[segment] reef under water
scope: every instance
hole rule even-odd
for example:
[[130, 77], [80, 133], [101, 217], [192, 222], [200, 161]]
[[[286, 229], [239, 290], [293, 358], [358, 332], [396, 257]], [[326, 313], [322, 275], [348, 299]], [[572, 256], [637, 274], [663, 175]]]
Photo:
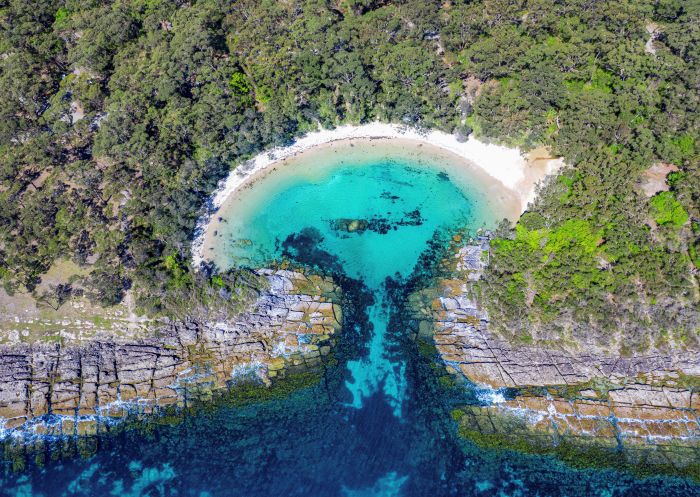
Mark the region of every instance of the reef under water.
[[269, 183], [265, 178], [242, 194], [243, 209], [221, 209], [214, 258], [219, 266], [242, 264], [258, 267], [282, 261], [333, 276], [345, 292], [343, 330], [333, 354], [316, 377], [287, 393], [252, 402], [218, 402], [209, 408], [184, 413], [173, 423], [155, 423], [147, 428], [127, 429], [95, 438], [96, 449], [90, 457], [51, 457], [52, 445], [47, 443], [40, 463], [31, 460], [19, 472], [6, 463], [0, 478], [0, 494], [16, 496], [111, 495], [124, 496], [376, 496], [599, 496], [638, 495], [679, 496], [700, 495], [698, 487], [688, 480], [668, 477], [641, 478], [609, 469], [574, 469], [551, 457], [482, 449], [460, 438], [450, 412], [455, 405], [482, 402], [474, 389], [450, 383], [430, 344], [418, 339], [404, 309], [406, 295], [430, 275], [431, 266], [454, 233], [494, 227], [505, 214], [497, 199], [487, 193], [479, 182], [471, 183], [438, 161], [387, 156], [386, 152], [355, 159], [350, 152], [338, 155], [311, 175], [306, 169]]

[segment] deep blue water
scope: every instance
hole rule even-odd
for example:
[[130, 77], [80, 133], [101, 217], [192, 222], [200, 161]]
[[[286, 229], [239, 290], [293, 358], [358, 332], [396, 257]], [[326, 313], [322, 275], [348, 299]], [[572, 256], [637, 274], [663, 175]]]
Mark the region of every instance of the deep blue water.
[[217, 260], [221, 266], [241, 261], [257, 266], [282, 257], [333, 275], [346, 289], [345, 321], [335, 353], [336, 363], [326, 365], [321, 382], [276, 400], [239, 407], [222, 406], [187, 416], [175, 425], [153, 426], [151, 430], [128, 430], [99, 438], [97, 454], [86, 459], [75, 457], [40, 465], [31, 463], [21, 472], [6, 470], [0, 478], [1, 495], [26, 496], [98, 495], [137, 496], [469, 496], [579, 496], [700, 495], [688, 481], [670, 478], [638, 479], [612, 470], [573, 470], [551, 458], [481, 450], [458, 438], [449, 412], [455, 405], [478, 401], [468, 387], [446, 388], [437, 378], [445, 372], [434, 358], [420, 353], [401, 308], [407, 291], [422, 281], [417, 276], [456, 228], [494, 226], [500, 206], [476, 187], [450, 180], [450, 170], [439, 165], [381, 158], [354, 163], [351, 155], [318, 173], [301, 175], [255, 187], [266, 193], [246, 199], [247, 210], [222, 211], [229, 221], [220, 227]]

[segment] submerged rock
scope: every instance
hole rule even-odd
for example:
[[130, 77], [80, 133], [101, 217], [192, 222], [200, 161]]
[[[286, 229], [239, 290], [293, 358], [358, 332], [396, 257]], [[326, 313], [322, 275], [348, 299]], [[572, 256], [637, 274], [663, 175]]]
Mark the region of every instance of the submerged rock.
[[364, 219], [352, 219], [342, 218], [331, 221], [331, 229], [338, 231], [344, 231], [350, 233], [361, 233], [365, 231], [369, 226], [369, 222]]
[[335, 231], [360, 234], [366, 231], [382, 234], [386, 234], [393, 230], [397, 230], [399, 227], [410, 226], [419, 226], [423, 224], [424, 220], [418, 209], [405, 213], [400, 219], [392, 221], [389, 217], [383, 216], [375, 216], [370, 219], [357, 219], [341, 218], [330, 221], [331, 229]]

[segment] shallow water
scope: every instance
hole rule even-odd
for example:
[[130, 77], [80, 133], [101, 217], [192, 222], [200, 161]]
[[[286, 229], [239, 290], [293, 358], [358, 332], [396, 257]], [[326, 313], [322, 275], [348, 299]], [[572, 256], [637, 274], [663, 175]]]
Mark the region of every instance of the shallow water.
[[495, 225], [500, 209], [469, 184], [460, 189], [449, 178], [449, 174], [437, 164], [428, 167], [405, 160], [380, 158], [359, 163], [346, 159], [332, 168], [318, 169], [315, 176], [306, 171], [303, 177], [293, 177], [258, 191], [265, 190], [265, 197], [246, 195], [240, 201], [249, 208], [246, 215], [231, 213], [218, 232], [222, 253], [218, 256], [221, 266], [241, 261], [256, 267], [284, 255], [296, 261], [361, 281], [377, 300], [367, 309], [373, 329], [366, 354], [348, 363], [351, 378], [346, 384], [353, 398], [348, 405], [361, 409], [364, 399], [381, 389], [397, 416], [401, 416], [401, 405], [406, 394], [405, 362], [387, 351], [387, 327], [392, 303], [388, 301], [384, 286], [387, 278], [401, 280], [409, 276], [435, 233], [446, 232], [452, 227], [468, 226], [474, 228]]
[[327, 367], [320, 383], [276, 400], [242, 407], [223, 406], [185, 418], [173, 426], [156, 426], [150, 431], [128, 431], [100, 439], [100, 448], [94, 457], [29, 466], [22, 474], [6, 471], [0, 493], [5, 495], [242, 496], [363, 496], [524, 495], [691, 495], [699, 492], [686, 481], [671, 479], [638, 480], [612, 471], [574, 471], [552, 459], [480, 450], [458, 438], [449, 414], [452, 405], [479, 401], [468, 387], [447, 389], [437, 378], [443, 369], [420, 351], [410, 336], [401, 306], [408, 286], [416, 284], [415, 270], [429, 263], [430, 257], [457, 228], [493, 227], [505, 211], [499, 200], [440, 161], [387, 158], [385, 153], [356, 157], [347, 150], [328, 164], [309, 164], [308, 168], [266, 179], [240, 196], [238, 208], [222, 209], [213, 257], [221, 267], [237, 263], [259, 266], [284, 258], [331, 274], [342, 283], [347, 296], [344, 327], [335, 354], [338, 363]]

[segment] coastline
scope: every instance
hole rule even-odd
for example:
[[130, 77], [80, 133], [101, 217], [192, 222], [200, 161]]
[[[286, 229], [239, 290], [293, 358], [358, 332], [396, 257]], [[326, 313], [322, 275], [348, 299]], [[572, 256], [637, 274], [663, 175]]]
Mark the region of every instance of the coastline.
[[458, 388], [471, 386], [479, 401], [455, 406], [451, 413], [461, 436], [484, 448], [538, 454], [550, 454], [575, 467], [610, 467], [645, 476], [663, 474], [687, 477], [700, 481], [700, 406], [697, 395], [699, 353], [695, 351], [670, 351], [652, 350], [629, 358], [610, 348], [579, 342], [570, 347], [544, 342], [527, 343], [498, 335], [490, 327], [490, 320], [475, 298], [473, 283], [479, 280], [486, 267], [490, 243], [489, 236], [465, 244], [456, 241], [440, 264], [443, 272], [429, 285], [409, 295], [407, 307], [408, 320], [414, 320], [418, 337], [432, 344], [445, 369], [445, 376]]
[[128, 418], [164, 413], [166, 409], [189, 408], [193, 402], [204, 401], [229, 390], [234, 385], [252, 384], [268, 387], [291, 374], [317, 371], [331, 353], [342, 320], [341, 289], [330, 279], [291, 270], [260, 269], [257, 274], [270, 285], [241, 313], [232, 316], [225, 310], [212, 310], [184, 321], [172, 321], [154, 326], [149, 336], [108, 339], [104, 337], [79, 343], [64, 341], [58, 349], [53, 343], [23, 343], [0, 346], [0, 448], [16, 443], [23, 446], [46, 440], [53, 441], [78, 436], [101, 434]]
[[543, 150], [533, 151], [529, 156], [521, 154], [519, 149], [482, 142], [472, 136], [465, 142], [460, 142], [453, 135], [437, 130], [426, 131], [394, 124], [376, 122], [362, 125], [344, 125], [331, 130], [321, 130], [309, 133], [288, 146], [264, 151], [235, 169], [222, 181], [210, 198], [208, 211], [198, 220], [192, 245], [192, 263], [197, 269], [205, 261], [204, 252], [205, 239], [213, 216], [230, 196], [245, 184], [258, 176], [272, 165], [294, 157], [298, 154], [322, 145], [344, 140], [363, 139], [398, 139], [411, 140], [438, 148], [451, 153], [487, 175], [516, 196], [520, 204], [520, 214], [526, 210], [527, 206], [536, 197], [536, 185], [547, 176], [556, 172], [563, 164], [562, 158], [543, 157]]

